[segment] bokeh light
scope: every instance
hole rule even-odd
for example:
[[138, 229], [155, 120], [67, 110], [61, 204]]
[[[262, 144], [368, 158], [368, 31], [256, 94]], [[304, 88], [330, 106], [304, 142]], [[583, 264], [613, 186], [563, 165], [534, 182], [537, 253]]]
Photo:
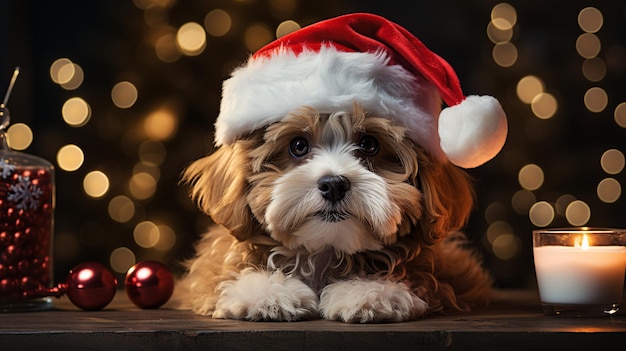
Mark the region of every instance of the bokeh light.
[[566, 218], [570, 225], [575, 226], [582, 226], [586, 224], [590, 220], [591, 216], [591, 210], [588, 204], [583, 201], [579, 200], [575, 200], [570, 203], [567, 207], [565, 212]]
[[301, 28], [301, 26], [296, 22], [292, 20], [287, 20], [279, 24], [276, 31], [276, 37], [279, 38], [292, 32]]
[[621, 194], [621, 185], [616, 179], [612, 178], [605, 178], [598, 184], [597, 189], [597, 195], [600, 200], [605, 203], [614, 203], [620, 198]]
[[587, 59], [583, 62], [582, 69], [582, 73], [586, 79], [592, 82], [596, 82], [600, 81], [605, 77], [607, 70], [606, 64], [602, 58], [598, 57], [593, 57], [595, 58]]
[[620, 173], [624, 168], [626, 162], [624, 154], [620, 150], [614, 149], [609, 149], [603, 153], [600, 160], [601, 166], [604, 172], [608, 174], [614, 175]]
[[64, 121], [69, 125], [73, 127], [81, 127], [88, 123], [90, 119], [91, 115], [91, 108], [87, 102], [83, 99], [79, 97], [74, 97], [69, 99], [63, 104], [62, 109], [62, 116]]
[[151, 174], [144, 172], [140, 172], [132, 176], [129, 182], [129, 190], [133, 197], [137, 199], [142, 200], [149, 198], [155, 194], [156, 188], [157, 183], [155, 179]]
[[614, 119], [617, 124], [622, 128], [626, 128], [626, 102], [622, 102], [615, 108], [614, 113]]
[[598, 113], [603, 111], [606, 107], [608, 103], [608, 96], [605, 90], [601, 88], [597, 87], [592, 87], [585, 93], [584, 98], [584, 103], [586, 107], [589, 111]]
[[24, 150], [29, 147], [33, 140], [33, 133], [30, 127], [23, 123], [17, 123], [10, 125], [6, 133], [7, 135], [7, 142], [10, 148], [14, 150]]
[[580, 56], [588, 59], [596, 57], [599, 53], [601, 49], [601, 43], [598, 37], [594, 34], [589, 33], [585, 33], [580, 35], [576, 41], [576, 49]]
[[131, 199], [126, 196], [122, 195], [118, 195], [109, 201], [108, 210], [109, 216], [115, 221], [121, 223], [125, 223], [129, 221], [134, 217], [135, 213], [135, 204]]
[[64, 84], [69, 82], [72, 78], [74, 74], [75, 67], [73, 63], [70, 59], [66, 58], [59, 58], [52, 63], [49, 70], [51, 80], [55, 83], [60, 84]]
[[133, 106], [137, 100], [138, 96], [138, 92], [136, 87], [131, 83], [127, 81], [123, 81], [114, 85], [111, 91], [111, 97], [113, 102], [117, 107], [125, 109]]
[[166, 63], [171, 63], [176, 61], [182, 56], [176, 44], [176, 35], [171, 33], [162, 35], [156, 42], [155, 45], [155, 49], [157, 57], [162, 61]]
[[556, 98], [552, 94], [546, 93], [541, 93], [534, 97], [531, 103], [531, 108], [535, 116], [541, 119], [548, 119], [554, 116], [558, 108], [558, 104]]
[[507, 30], [512, 28], [516, 24], [517, 20], [517, 12], [514, 7], [510, 4], [506, 3], [499, 3], [492, 8], [491, 13], [491, 20], [495, 27], [501, 30]]
[[601, 12], [597, 8], [591, 7], [587, 7], [579, 12], [578, 19], [578, 24], [582, 30], [588, 33], [595, 33], [600, 30], [603, 24], [603, 17]]
[[83, 180], [83, 188], [86, 194], [91, 197], [95, 198], [99, 198], [105, 195], [109, 189], [109, 180], [107, 176], [101, 171], [92, 171], [85, 176]]
[[61, 87], [66, 90], [74, 90], [78, 88], [82, 85], [84, 78], [84, 72], [82, 68], [73, 62], [72, 66], [73, 68], [73, 72], [66, 72], [65, 66], [61, 69], [62, 73], [59, 74], [59, 76], [66, 75], [71, 75], [70, 79], [64, 82], [59, 82]]
[[542, 185], [544, 181], [544, 174], [542, 169], [538, 166], [534, 164], [528, 164], [521, 168], [518, 174], [518, 180], [523, 189], [530, 190], [535, 190], [539, 189]]
[[519, 80], [516, 87], [516, 92], [518, 97], [522, 102], [530, 105], [535, 97], [544, 92], [544, 85], [541, 79], [532, 75], [527, 76]]
[[155, 246], [159, 241], [160, 234], [157, 225], [150, 221], [144, 221], [137, 224], [134, 229], [133, 234], [134, 239], [137, 244], [141, 247], [146, 248], [151, 248]]
[[509, 42], [504, 43], [499, 43], [495, 45], [493, 49], [492, 54], [494, 60], [499, 66], [506, 67], [510, 67], [516, 63], [518, 57], [518, 53], [517, 49], [514, 44]]
[[84, 154], [81, 148], [76, 145], [72, 144], [68, 144], [60, 148], [57, 153], [57, 163], [60, 169], [70, 172], [78, 170], [82, 165], [84, 161]]
[[197, 56], [203, 52], [207, 44], [206, 37], [206, 33], [204, 29], [200, 24], [193, 22], [188, 22], [180, 27], [177, 33], [176, 40], [177, 45], [181, 53], [187, 56]]
[[232, 20], [230, 16], [226, 11], [220, 9], [216, 9], [211, 11], [205, 16], [204, 23], [205, 28], [208, 34], [215, 37], [221, 37], [225, 35], [230, 31], [232, 24]]
[[132, 250], [126, 247], [119, 247], [112, 251], [110, 258], [110, 265], [112, 269], [116, 272], [124, 274], [136, 263], [136, 259], [135, 255]]
[[178, 118], [170, 109], [164, 108], [159, 108], [148, 115], [145, 119], [143, 125], [144, 131], [148, 138], [156, 140], [166, 140], [172, 137], [176, 133], [178, 122]]
[[530, 220], [535, 226], [540, 227], [545, 227], [551, 224], [555, 217], [555, 212], [553, 206], [549, 203], [545, 201], [541, 201], [534, 204], [530, 209], [528, 214]]
[[252, 52], [254, 52], [260, 48], [274, 39], [272, 32], [265, 24], [254, 24], [247, 28], [245, 32], [244, 42], [245, 42], [247, 48]]

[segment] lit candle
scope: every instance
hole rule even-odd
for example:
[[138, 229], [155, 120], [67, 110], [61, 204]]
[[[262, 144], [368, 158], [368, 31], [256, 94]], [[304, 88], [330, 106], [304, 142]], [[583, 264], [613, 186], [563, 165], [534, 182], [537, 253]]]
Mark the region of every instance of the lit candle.
[[540, 297], [542, 304], [550, 306], [556, 313], [566, 305], [577, 306], [600, 306], [604, 313], [611, 314], [617, 311], [622, 297], [626, 265], [626, 247], [624, 242], [626, 238], [626, 232], [606, 229], [574, 228], [568, 229], [535, 231], [533, 235], [534, 247], [534, 260]]

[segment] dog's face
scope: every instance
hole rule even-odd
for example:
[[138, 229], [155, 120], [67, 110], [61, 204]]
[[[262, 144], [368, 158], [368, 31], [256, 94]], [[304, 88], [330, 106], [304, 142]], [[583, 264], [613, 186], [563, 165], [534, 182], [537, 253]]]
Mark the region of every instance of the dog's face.
[[260, 234], [267, 235], [289, 248], [314, 252], [329, 248], [348, 254], [369, 250], [378, 250], [419, 228], [432, 240], [443, 231], [456, 229], [463, 224], [471, 206], [472, 195], [466, 178], [453, 166], [432, 162], [420, 147], [414, 145], [405, 135], [406, 130], [387, 119], [367, 115], [356, 106], [352, 113], [318, 114], [314, 109], [302, 109], [232, 145], [222, 147], [215, 153], [196, 162], [186, 170], [185, 177], [192, 185], [192, 196], [197, 199], [201, 208], [240, 239]]

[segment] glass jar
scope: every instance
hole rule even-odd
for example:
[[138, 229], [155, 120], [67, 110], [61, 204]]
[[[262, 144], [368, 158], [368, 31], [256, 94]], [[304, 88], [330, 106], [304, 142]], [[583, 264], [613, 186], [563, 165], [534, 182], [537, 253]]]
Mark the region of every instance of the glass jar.
[[52, 307], [51, 297], [41, 297], [41, 291], [52, 288], [52, 248], [55, 199], [54, 168], [52, 164], [41, 158], [21, 152], [11, 150], [8, 144], [5, 129], [9, 123], [9, 111], [0, 105], [0, 311], [6, 312], [44, 310]]

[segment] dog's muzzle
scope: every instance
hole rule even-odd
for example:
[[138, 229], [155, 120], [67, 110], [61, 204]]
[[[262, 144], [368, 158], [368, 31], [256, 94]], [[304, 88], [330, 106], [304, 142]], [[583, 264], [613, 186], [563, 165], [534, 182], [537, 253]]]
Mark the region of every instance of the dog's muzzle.
[[333, 203], [337, 203], [343, 199], [350, 188], [350, 182], [346, 177], [342, 176], [331, 175], [327, 175], [320, 178], [317, 183], [319, 191], [324, 199]]

